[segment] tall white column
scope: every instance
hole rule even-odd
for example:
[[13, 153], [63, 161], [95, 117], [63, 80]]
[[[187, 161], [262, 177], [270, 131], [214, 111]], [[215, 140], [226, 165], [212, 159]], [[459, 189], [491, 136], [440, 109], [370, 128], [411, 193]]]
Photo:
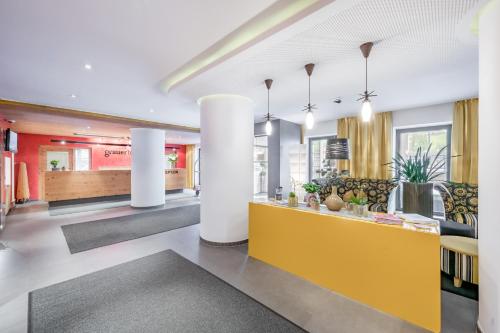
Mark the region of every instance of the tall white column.
[[248, 203], [253, 199], [253, 143], [254, 127], [253, 102], [245, 97], [234, 95], [213, 95], [200, 98], [201, 118], [201, 214], [200, 237], [206, 241], [218, 243], [231, 243], [243, 241], [248, 238]]
[[499, 98], [500, 86], [500, 1], [496, 0], [487, 5], [481, 12], [479, 27], [479, 223], [478, 227], [479, 257], [479, 325], [484, 333], [500, 333], [500, 212], [499, 208], [500, 186], [499, 172], [500, 168], [500, 130], [500, 102]]
[[132, 156], [131, 171], [131, 206], [136, 207], [149, 207], [161, 205], [165, 204], [165, 133], [163, 130], [147, 128], [132, 128], [131, 133]]

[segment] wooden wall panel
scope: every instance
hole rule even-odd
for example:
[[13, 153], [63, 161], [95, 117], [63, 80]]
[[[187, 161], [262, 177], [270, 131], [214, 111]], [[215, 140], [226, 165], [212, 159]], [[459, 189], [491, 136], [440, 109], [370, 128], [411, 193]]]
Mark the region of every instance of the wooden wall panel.
[[[98, 171], [48, 171], [44, 173], [44, 196], [46, 201], [56, 201], [109, 196], [131, 194], [131, 170], [100, 170]], [[185, 169], [170, 169], [165, 171], [165, 190], [175, 190], [185, 188], [186, 180], [186, 173]]]
[[182, 189], [186, 187], [186, 170], [184, 169], [167, 169], [169, 170], [165, 170], [165, 189], [168, 190]]

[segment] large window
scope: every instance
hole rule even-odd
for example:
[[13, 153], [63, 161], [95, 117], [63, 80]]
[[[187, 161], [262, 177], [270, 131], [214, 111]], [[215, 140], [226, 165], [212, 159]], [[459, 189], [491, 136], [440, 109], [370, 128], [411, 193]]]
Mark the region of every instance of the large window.
[[451, 134], [451, 125], [423, 127], [396, 130], [396, 151], [400, 154], [406, 157], [414, 156], [416, 153], [418, 148], [420, 147], [424, 153], [431, 144], [431, 154], [434, 158], [443, 147], [446, 147], [437, 160], [446, 162], [441, 170], [442, 175], [434, 180], [449, 181], [450, 173], [450, 156]]
[[254, 140], [254, 195], [267, 195], [268, 179], [268, 136], [257, 136]]
[[[396, 151], [405, 157], [414, 156], [420, 146], [424, 152], [432, 143], [431, 152], [432, 157], [435, 157], [442, 148], [446, 147], [438, 159], [445, 162], [444, 167], [440, 170], [441, 176], [435, 179], [435, 181], [446, 181], [450, 179], [451, 137], [451, 125], [438, 126], [422, 127], [396, 130]], [[442, 200], [438, 191], [434, 190], [434, 217], [444, 216], [444, 206]], [[402, 194], [399, 190], [396, 196], [396, 209], [401, 209], [402, 205]]]
[[336, 166], [336, 161], [331, 161], [326, 159], [326, 148], [327, 140], [331, 138], [335, 138], [337, 136], [329, 136], [325, 137], [309, 138], [309, 176], [310, 180], [325, 177], [331, 175]]

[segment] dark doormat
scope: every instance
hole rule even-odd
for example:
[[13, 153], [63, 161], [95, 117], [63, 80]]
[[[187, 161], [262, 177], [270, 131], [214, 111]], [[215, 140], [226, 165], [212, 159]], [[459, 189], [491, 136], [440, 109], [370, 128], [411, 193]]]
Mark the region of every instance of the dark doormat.
[[458, 288], [454, 286], [453, 281], [453, 277], [441, 271], [441, 289], [452, 293], [472, 299], [478, 301], [478, 286], [474, 284], [467, 282], [462, 282], [462, 287]]
[[171, 250], [162, 252], [30, 292], [29, 297], [28, 332], [35, 333], [48, 332], [52, 333], [115, 332], [167, 332], [171, 333], [197, 332], [220, 333], [227, 332], [258, 333], [262, 332], [275, 333], [292, 333], [305, 331], [291, 322], [202, 268]]
[[117, 217], [61, 226], [62, 230], [67, 242], [69, 249], [72, 254], [129, 240], [135, 239], [192, 225], [200, 223], [200, 207], [198, 203], [194, 205], [184, 206], [174, 208], [150, 211], [142, 213]]

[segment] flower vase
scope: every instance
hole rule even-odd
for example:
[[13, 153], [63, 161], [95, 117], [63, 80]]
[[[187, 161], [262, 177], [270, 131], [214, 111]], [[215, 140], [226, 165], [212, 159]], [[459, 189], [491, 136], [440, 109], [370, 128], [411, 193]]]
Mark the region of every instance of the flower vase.
[[334, 211], [338, 211], [342, 209], [345, 205], [344, 201], [338, 196], [337, 192], [337, 188], [336, 186], [332, 186], [332, 193], [326, 198], [324, 202], [328, 209]]
[[307, 206], [312, 208], [315, 210], [320, 210], [320, 201], [319, 194], [317, 193], [309, 193], [307, 204]]
[[295, 197], [288, 197], [288, 207], [298, 207], [298, 199], [295, 195]]

